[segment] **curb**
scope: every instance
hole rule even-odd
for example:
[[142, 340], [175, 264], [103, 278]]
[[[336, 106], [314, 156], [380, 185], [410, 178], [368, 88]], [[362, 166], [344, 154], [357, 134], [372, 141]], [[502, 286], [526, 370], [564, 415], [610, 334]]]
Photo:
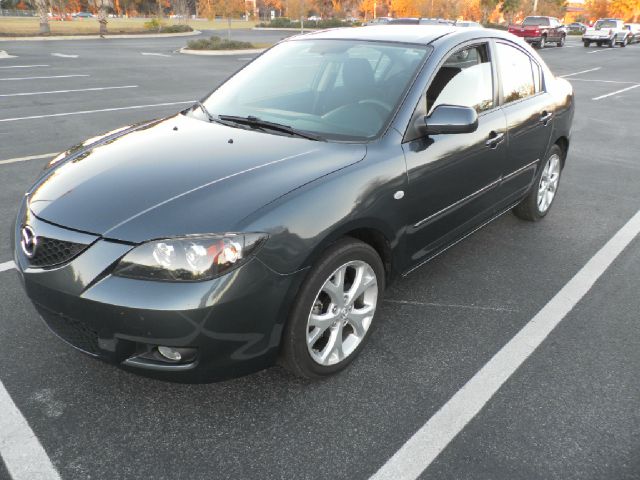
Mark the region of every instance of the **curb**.
[[192, 50], [184, 47], [179, 50], [179, 53], [184, 54], [194, 55], [209, 56], [226, 56], [248, 54], [256, 54], [264, 52], [267, 48], [255, 49], [229, 50]]
[[203, 32], [196, 30], [190, 32], [186, 32], [159, 34], [124, 34], [120, 35], [114, 34], [108, 34], [101, 37], [100, 35], [77, 35], [59, 36], [37, 37], [0, 37], [0, 42], [5, 41], [48, 41], [71, 40], [107, 39], [124, 39], [147, 38], [159, 38], [182, 37], [199, 35]]
[[[259, 31], [287, 31], [300, 32], [301, 28], [287, 28], [289, 27], [283, 28], [273, 28], [257, 27], [253, 27], [252, 30]], [[302, 32], [302, 33], [323, 30], [320, 28], [304, 28]]]

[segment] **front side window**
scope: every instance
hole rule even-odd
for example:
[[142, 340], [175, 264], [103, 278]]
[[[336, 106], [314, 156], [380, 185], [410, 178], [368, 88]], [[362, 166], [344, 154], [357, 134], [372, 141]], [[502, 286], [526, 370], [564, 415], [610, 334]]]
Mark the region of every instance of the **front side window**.
[[508, 103], [529, 97], [535, 94], [536, 90], [533, 73], [532, 62], [529, 56], [517, 48], [501, 43], [497, 43], [498, 69], [498, 74], [501, 80], [504, 103]]
[[493, 94], [492, 70], [488, 52], [487, 45], [483, 44], [465, 48], [456, 52], [449, 56], [437, 73], [427, 91], [427, 110], [429, 114], [436, 106], [444, 104], [472, 107], [479, 113], [494, 107]]
[[[364, 141], [376, 137], [390, 121], [402, 98], [431, 49], [427, 46], [365, 41], [316, 39], [283, 42], [264, 54], [228, 80], [202, 102], [215, 120], [218, 116], [255, 117], [263, 121], [276, 123], [331, 140]], [[203, 118], [199, 111], [193, 110], [192, 115]]]

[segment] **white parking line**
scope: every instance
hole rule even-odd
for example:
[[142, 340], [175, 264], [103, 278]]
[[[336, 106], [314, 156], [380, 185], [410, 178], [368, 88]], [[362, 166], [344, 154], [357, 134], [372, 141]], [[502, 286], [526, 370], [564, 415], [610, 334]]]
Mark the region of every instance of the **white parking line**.
[[15, 65], [13, 66], [0, 66], [0, 69], [5, 69], [22, 68], [26, 68], [45, 67], [49, 67], [49, 65]]
[[12, 480], [60, 480], [60, 476], [37, 438], [9, 395], [1, 381], [0, 382], [0, 430], [0, 454]]
[[13, 269], [15, 268], [15, 263], [12, 261], [7, 261], [9, 262], [0, 263], [0, 272], [1, 272]]
[[22, 80], [43, 79], [68, 78], [75, 77], [88, 77], [91, 75], [85, 74], [76, 74], [72, 75], [49, 76], [22, 77], [6, 78], [0, 78], [0, 81], [18, 81]]
[[568, 74], [559, 76], [562, 78], [565, 78], [573, 76], [590, 72], [596, 71], [601, 69], [601, 67], [597, 67], [595, 68], [589, 69], [581, 71]]
[[640, 87], [640, 83], [623, 89], [606, 94], [591, 99], [596, 101], [605, 98], [634, 89]]
[[122, 89], [137, 88], [137, 85], [131, 85], [129, 86], [98, 87], [81, 89], [61, 90], [53, 91], [30, 92], [9, 94], [0, 94], [0, 97], [29, 96], [31, 95], [52, 94], [67, 93], [76, 92], [97, 91], [118, 89]]
[[146, 52], [142, 52], [140, 53], [144, 56], [156, 56], [167, 57], [171, 57], [171, 55], [159, 53]]
[[0, 122], [8, 122], [24, 120], [47, 118], [87, 114], [135, 109], [149, 108], [156, 107], [177, 105], [186, 104], [193, 104], [196, 100], [192, 100], [188, 101], [174, 102], [165, 103], [142, 105], [138, 105], [123, 107], [118, 107], [102, 109], [71, 112], [23, 117], [19, 117], [0, 119]]
[[587, 79], [573, 78], [569, 80], [572, 81], [577, 81], [603, 83], [624, 84], [637, 84], [637, 82], [625, 81], [602, 80], [600, 79]]
[[412, 436], [373, 476], [371, 480], [412, 480], [418, 478], [421, 474], [478, 413], [499, 389], [535, 350], [583, 297], [612, 263], [640, 232], [640, 209], [525, 326]]
[[54, 56], [64, 58], [77, 58], [80, 56], [78, 55], [71, 54], [55, 53], [51, 53], [51, 56]]
[[59, 154], [57, 153], [46, 153], [48, 154], [35, 155], [31, 156], [19, 157], [3, 160], [0, 160], [0, 165], [16, 163], [26, 161], [39, 159], [50, 158]]
[[612, 48], [608, 48], [599, 50], [593, 50], [586, 53], [592, 54], [595, 53], [599, 53], [604, 52], [611, 51], [615, 50]]

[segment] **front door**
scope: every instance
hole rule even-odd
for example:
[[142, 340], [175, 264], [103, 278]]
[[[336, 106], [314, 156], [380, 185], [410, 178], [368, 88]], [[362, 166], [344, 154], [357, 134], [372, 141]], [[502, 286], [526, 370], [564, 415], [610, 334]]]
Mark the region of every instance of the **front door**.
[[[497, 93], [494, 87], [494, 68], [488, 43], [479, 43], [454, 51], [443, 63], [432, 80], [414, 114], [412, 124], [407, 132], [403, 146], [408, 172], [408, 210], [407, 242], [412, 264], [418, 264], [426, 260], [439, 249], [493, 214], [501, 172], [506, 156], [506, 122], [503, 111], [497, 107]], [[429, 135], [423, 134], [418, 126], [422, 118], [440, 104], [459, 105], [475, 108], [479, 116], [477, 129], [474, 133]]]

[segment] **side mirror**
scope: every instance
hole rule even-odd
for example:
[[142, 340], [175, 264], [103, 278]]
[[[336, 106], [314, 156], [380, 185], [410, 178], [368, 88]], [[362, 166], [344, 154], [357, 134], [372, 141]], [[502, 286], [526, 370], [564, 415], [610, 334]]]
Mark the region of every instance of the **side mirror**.
[[430, 135], [445, 134], [472, 133], [478, 128], [478, 116], [476, 110], [470, 107], [449, 105], [442, 104], [436, 107], [430, 115], [424, 117], [425, 127], [426, 133]]

